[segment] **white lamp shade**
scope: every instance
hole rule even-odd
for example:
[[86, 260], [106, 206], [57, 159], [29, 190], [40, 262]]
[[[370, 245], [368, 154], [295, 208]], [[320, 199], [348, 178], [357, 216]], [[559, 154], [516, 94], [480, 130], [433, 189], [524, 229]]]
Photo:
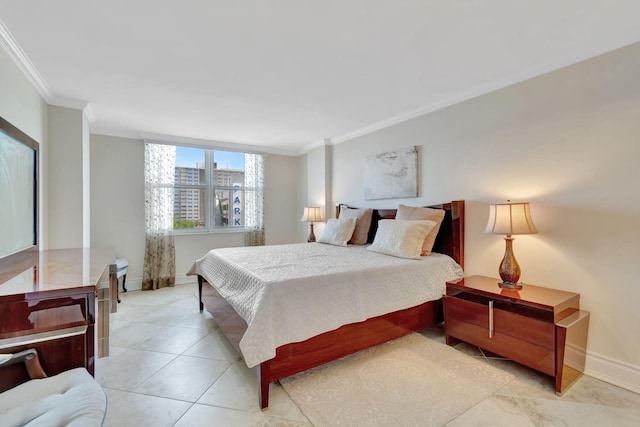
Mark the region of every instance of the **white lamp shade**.
[[321, 216], [320, 207], [304, 207], [303, 214], [301, 220], [301, 221], [312, 222], [321, 222], [322, 220]]
[[523, 203], [516, 203], [494, 204], [490, 205], [490, 212], [488, 221], [484, 233], [511, 235], [522, 234], [533, 234], [538, 232], [531, 218], [529, 203], [524, 201]]

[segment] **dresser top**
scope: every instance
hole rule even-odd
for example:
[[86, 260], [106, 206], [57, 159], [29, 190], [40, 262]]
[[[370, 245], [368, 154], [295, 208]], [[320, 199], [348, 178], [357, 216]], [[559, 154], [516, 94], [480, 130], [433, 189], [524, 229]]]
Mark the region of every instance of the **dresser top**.
[[77, 249], [63, 249], [36, 251], [21, 254], [0, 263], [0, 296], [23, 294], [89, 286], [97, 287], [101, 277], [105, 272], [108, 274], [107, 266], [114, 262], [113, 252], [109, 249], [99, 248], [79, 248]]
[[457, 290], [470, 292], [494, 298], [537, 307], [556, 312], [563, 310], [569, 307], [579, 308], [579, 299], [580, 295], [576, 293], [527, 284], [523, 284], [523, 288], [518, 290], [499, 287], [500, 279], [476, 275], [463, 278], [463, 279], [456, 283], [447, 282], [447, 288], [453, 288]]

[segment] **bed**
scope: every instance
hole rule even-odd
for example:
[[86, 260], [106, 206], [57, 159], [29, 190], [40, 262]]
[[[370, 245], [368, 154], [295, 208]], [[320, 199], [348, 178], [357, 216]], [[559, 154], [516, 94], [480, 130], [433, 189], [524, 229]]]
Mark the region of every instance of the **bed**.
[[[197, 274], [201, 312], [206, 307], [222, 331], [250, 367], [259, 365], [259, 402], [262, 410], [268, 406], [270, 383], [356, 352], [440, 323], [442, 319], [442, 297], [445, 280], [460, 277], [464, 263], [464, 200], [430, 207], [445, 210], [445, 215], [434, 243], [432, 256], [408, 260], [375, 253], [362, 246], [340, 247], [318, 243], [263, 247], [215, 249], [195, 263], [188, 274]], [[374, 210], [366, 241], [373, 242], [380, 220], [396, 218], [396, 209], [380, 210]], [[421, 272], [427, 264], [438, 265], [437, 273], [431, 279]], [[424, 286], [429, 281], [433, 281], [439, 286]], [[356, 264], [362, 269], [354, 270]], [[337, 206], [336, 218], [340, 211]]]

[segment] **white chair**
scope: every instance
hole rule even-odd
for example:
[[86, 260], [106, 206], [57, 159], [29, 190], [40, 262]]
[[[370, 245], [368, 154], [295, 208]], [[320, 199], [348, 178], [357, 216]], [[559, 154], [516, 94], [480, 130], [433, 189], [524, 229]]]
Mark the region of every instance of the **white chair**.
[[103, 390], [85, 368], [72, 369], [51, 377], [47, 377], [41, 366], [35, 349], [30, 349], [14, 354], [0, 354], [0, 367], [22, 362], [26, 364], [29, 375], [32, 379], [6, 391], [0, 393], [0, 426], [6, 427], [13, 426], [99, 426], [103, 424], [106, 413], [107, 398]]
[[[121, 300], [119, 296], [119, 280], [121, 276], [123, 278], [122, 283], [123, 288], [123, 292], [127, 292], [126, 285], [126, 278], [128, 263], [127, 259], [117, 258], [115, 259], [116, 273], [116, 280], [114, 281], [110, 280], [111, 306], [110, 312], [113, 313], [117, 312], [117, 303], [121, 303]], [[113, 270], [110, 270], [112, 275]]]

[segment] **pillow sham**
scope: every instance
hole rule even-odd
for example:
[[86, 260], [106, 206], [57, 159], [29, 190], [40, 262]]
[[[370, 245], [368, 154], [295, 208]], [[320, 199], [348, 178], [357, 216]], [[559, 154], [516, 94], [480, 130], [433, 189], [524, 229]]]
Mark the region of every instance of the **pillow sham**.
[[416, 259], [420, 258], [424, 240], [427, 235], [436, 225], [435, 221], [423, 220], [380, 220], [373, 244], [366, 249], [388, 255], [404, 258]]
[[356, 223], [356, 218], [332, 218], [327, 221], [324, 229], [320, 237], [316, 242], [341, 246], [346, 246], [353, 233]]
[[400, 204], [396, 214], [396, 219], [403, 220], [427, 220], [434, 221], [436, 224], [427, 235], [424, 240], [421, 255], [426, 256], [430, 255], [443, 219], [445, 215], [445, 211], [442, 209], [437, 209], [422, 207], [413, 207]]
[[373, 210], [371, 208], [357, 209], [349, 208], [341, 204], [340, 209], [339, 218], [348, 218], [352, 217], [356, 218], [356, 225], [352, 236], [349, 243], [360, 245], [367, 244], [369, 231], [371, 223]]

